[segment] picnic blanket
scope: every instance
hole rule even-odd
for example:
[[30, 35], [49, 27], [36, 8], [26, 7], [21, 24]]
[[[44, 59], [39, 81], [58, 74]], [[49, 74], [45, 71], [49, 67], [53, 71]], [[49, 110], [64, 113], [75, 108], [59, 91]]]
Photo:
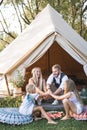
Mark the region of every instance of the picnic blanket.
[[[18, 108], [0, 108], [0, 121], [1, 123], [5, 123], [13, 125], [18, 125], [31, 123], [33, 120], [33, 116], [24, 115], [20, 114]], [[87, 120], [87, 105], [85, 107], [84, 105], [84, 110], [81, 114], [77, 115], [79, 114], [74, 114], [73, 112], [73, 117], [77, 120]], [[64, 114], [61, 110], [61, 112], [57, 111], [51, 111], [47, 112], [48, 116], [52, 118], [53, 119], [62, 118], [60, 117], [64, 116]]]
[[33, 117], [32, 116], [24, 115], [20, 114], [18, 108], [0, 108], [0, 122], [14, 125], [27, 124], [32, 122], [33, 121]]
[[61, 110], [61, 112], [57, 111], [51, 111], [47, 112], [47, 114], [50, 118], [55, 119], [61, 118], [64, 114]]
[[77, 120], [87, 120], [87, 104], [85, 107], [84, 105], [84, 109], [82, 113], [81, 114], [77, 114], [73, 113], [72, 117], [73, 117]]

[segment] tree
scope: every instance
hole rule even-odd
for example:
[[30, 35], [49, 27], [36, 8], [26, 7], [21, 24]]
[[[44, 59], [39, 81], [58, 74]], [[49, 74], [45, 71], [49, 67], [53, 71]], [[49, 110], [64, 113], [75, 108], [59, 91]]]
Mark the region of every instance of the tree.
[[28, 25], [29, 25], [36, 16], [48, 3], [59, 12], [62, 16], [70, 25], [73, 28], [82, 36], [86, 39], [87, 39], [87, 28], [85, 23], [87, 15], [87, 4], [85, 4], [87, 1], [87, 0], [55, 0], [7, 0], [3, 1], [3, 0], [1, 1], [1, 5], [0, 7], [2, 7], [0, 11], [1, 18], [0, 21], [0, 25], [2, 29], [1, 31], [0, 29], [0, 38], [2, 42], [3, 45], [3, 41], [6, 45], [8, 44], [13, 40], [15, 39], [18, 34], [18, 33], [9, 29], [12, 23], [9, 24], [8, 21], [5, 16], [2, 10], [2, 8], [6, 9], [7, 6], [12, 7], [14, 10], [15, 14], [11, 14], [17, 19], [18, 23], [17, 23], [19, 27], [21, 33]]
[[3, 0], [0, 0], [0, 6], [3, 2]]

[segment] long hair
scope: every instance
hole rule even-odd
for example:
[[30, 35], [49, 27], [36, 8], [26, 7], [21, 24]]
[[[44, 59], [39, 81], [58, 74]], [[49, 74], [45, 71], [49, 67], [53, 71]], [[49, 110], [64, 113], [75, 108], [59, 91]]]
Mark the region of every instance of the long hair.
[[[31, 72], [34, 80], [35, 86], [36, 84], [37, 88], [38, 86], [41, 91], [43, 86], [43, 81], [41, 69], [40, 67], [36, 67], [32, 69], [32, 72]], [[40, 72], [40, 77], [38, 79], [37, 73], [38, 69]]]
[[65, 94], [69, 92], [74, 92], [79, 102], [80, 101], [82, 104], [82, 101], [79, 94], [77, 89], [76, 86], [75, 82], [73, 80], [69, 79], [66, 81], [66, 86], [64, 91], [64, 95]]

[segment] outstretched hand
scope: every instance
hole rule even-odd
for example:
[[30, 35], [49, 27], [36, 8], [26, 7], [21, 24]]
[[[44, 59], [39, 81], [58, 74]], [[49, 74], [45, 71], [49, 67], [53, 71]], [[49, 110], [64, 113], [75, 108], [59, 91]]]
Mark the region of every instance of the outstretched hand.
[[51, 92], [53, 91], [49, 90], [47, 91], [48, 95], [51, 95], [53, 93]]
[[49, 94], [53, 92], [50, 90], [49, 90], [46, 92], [45, 93], [43, 97], [44, 100], [47, 100], [51, 98], [51, 94]]

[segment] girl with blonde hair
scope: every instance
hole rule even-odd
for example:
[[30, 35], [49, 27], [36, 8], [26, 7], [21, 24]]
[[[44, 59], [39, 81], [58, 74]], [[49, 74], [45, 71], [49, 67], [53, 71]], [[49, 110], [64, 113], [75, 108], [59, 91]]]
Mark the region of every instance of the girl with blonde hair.
[[44, 110], [42, 106], [37, 106], [35, 105], [35, 101], [39, 100], [39, 99], [47, 94], [43, 93], [45, 94], [39, 94], [35, 92], [35, 85], [31, 84], [27, 84], [26, 88], [26, 92], [27, 92], [25, 97], [20, 107], [19, 108], [19, 112], [24, 115], [29, 115], [30, 116], [34, 114], [34, 112], [41, 112], [42, 116], [43, 117], [48, 120], [48, 123], [53, 124], [57, 124], [57, 122], [53, 121], [47, 114], [45, 110]]
[[62, 100], [63, 104], [66, 114], [61, 120], [65, 120], [69, 119], [72, 115], [72, 113], [74, 113], [79, 114], [83, 112], [83, 104], [79, 94], [76, 88], [76, 86], [73, 80], [69, 79], [65, 82], [64, 89], [64, 95], [58, 96], [55, 95], [50, 92], [50, 94], [53, 98], [58, 100]]

